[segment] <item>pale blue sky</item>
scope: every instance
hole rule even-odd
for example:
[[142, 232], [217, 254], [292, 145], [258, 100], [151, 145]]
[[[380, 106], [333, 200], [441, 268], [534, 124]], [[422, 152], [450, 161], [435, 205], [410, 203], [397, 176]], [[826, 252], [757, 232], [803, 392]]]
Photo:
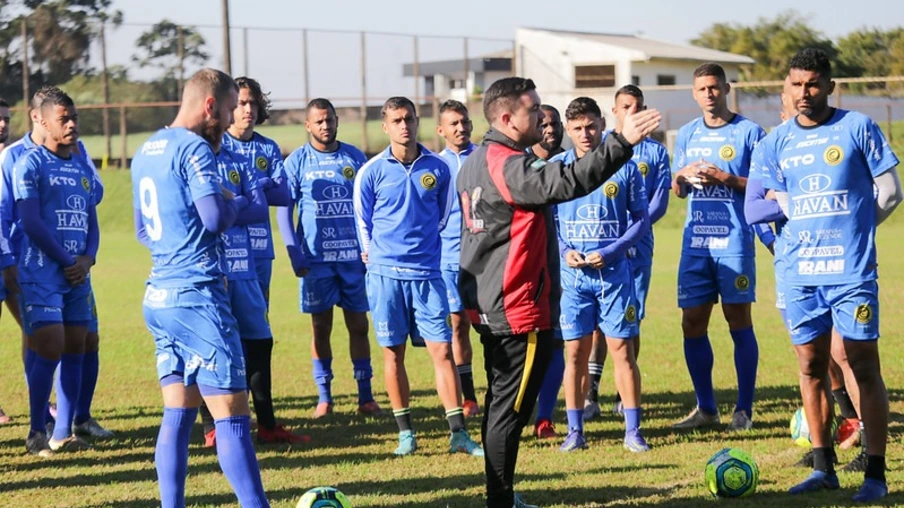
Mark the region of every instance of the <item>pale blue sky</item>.
[[[758, 17], [771, 17], [793, 6], [808, 19], [813, 27], [833, 39], [864, 25], [887, 28], [904, 23], [904, 0], [878, 0], [857, 2], [855, 9], [850, 1], [828, 0], [806, 4], [774, 0], [718, 2], [693, 0], [600, 1], [552, 0], [462, 0], [457, 2], [336, 0], [317, 2], [285, 0], [231, 0], [230, 11], [232, 26], [243, 26], [377, 31], [511, 39], [517, 26], [616, 33], [636, 33], [666, 41], [685, 43], [714, 22], [754, 23]], [[304, 98], [301, 37], [299, 33], [250, 31], [248, 74], [260, 79], [275, 99]], [[311, 96], [360, 97], [360, 37], [355, 34], [331, 35], [309, 34]], [[413, 80], [401, 78], [402, 64], [413, 60], [413, 45], [410, 37], [368, 36], [367, 94], [382, 98], [390, 94], [414, 94]], [[114, 7], [123, 11], [126, 23], [154, 23], [165, 17], [185, 25], [219, 25], [221, 20], [220, 0], [113, 0]], [[125, 26], [109, 36], [109, 63], [127, 64], [141, 27]], [[420, 61], [459, 58], [464, 54], [462, 40], [421, 38]], [[222, 66], [221, 32], [214, 28], [199, 30], [207, 38], [213, 66]], [[245, 72], [241, 30], [232, 30], [233, 74]], [[471, 41], [470, 56], [512, 47], [508, 42]], [[145, 77], [154, 73], [136, 70], [132, 76]]]

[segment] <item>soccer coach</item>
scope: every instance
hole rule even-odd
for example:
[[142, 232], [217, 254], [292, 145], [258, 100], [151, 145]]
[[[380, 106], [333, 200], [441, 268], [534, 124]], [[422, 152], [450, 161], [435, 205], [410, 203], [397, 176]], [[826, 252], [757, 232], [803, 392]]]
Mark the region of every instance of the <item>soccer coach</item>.
[[559, 319], [559, 252], [552, 205], [584, 196], [599, 187], [633, 156], [633, 147], [659, 126], [660, 116], [656, 110], [629, 113], [620, 132], [611, 133], [600, 146], [573, 163], [549, 162], [524, 151], [541, 139], [541, 100], [531, 79], [512, 77], [493, 82], [484, 96], [484, 114], [491, 127], [480, 146], [463, 164], [456, 182], [462, 210], [461, 266], [459, 286], [465, 310], [483, 342], [488, 385], [482, 435], [485, 452], [488, 508], [529, 508], [513, 491], [513, 479], [521, 431], [531, 415], [552, 351], [554, 331]]

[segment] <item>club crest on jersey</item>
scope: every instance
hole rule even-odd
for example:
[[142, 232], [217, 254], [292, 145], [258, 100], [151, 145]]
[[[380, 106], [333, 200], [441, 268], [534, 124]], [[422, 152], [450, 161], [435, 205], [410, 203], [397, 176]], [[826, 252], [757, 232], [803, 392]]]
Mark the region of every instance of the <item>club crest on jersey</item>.
[[348, 180], [353, 180], [355, 176], [355, 169], [350, 166], [346, 166], [342, 168], [342, 175]]
[[240, 182], [240, 176], [237, 170], [234, 169], [229, 171], [228, 176], [229, 181], [234, 185], [238, 185]]
[[727, 162], [733, 160], [736, 156], [736, 151], [734, 147], [730, 145], [723, 145], [719, 151], [719, 155], [722, 160]]
[[447, 317], [445, 322], [446, 322], [447, 327], [452, 328], [452, 317], [450, 313]]
[[741, 290], [746, 290], [749, 288], [750, 282], [749, 278], [744, 275], [740, 275], [736, 277], [734, 285], [735, 285], [736, 289]]
[[872, 319], [873, 315], [871, 307], [867, 304], [861, 304], [856, 307], [855, 314], [855, 318], [858, 323], [863, 324], [868, 324]]
[[91, 188], [91, 186], [90, 182], [88, 178], [83, 176], [81, 179], [81, 183], [84, 190], [88, 192], [90, 192]]
[[255, 160], [255, 166], [258, 170], [263, 171], [267, 171], [269, 165], [267, 159], [263, 156], [258, 156]]
[[613, 182], [609, 182], [604, 186], [603, 191], [606, 197], [610, 199], [614, 198], [618, 195], [619, 189], [619, 185]]
[[637, 318], [637, 311], [635, 305], [629, 305], [625, 312], [625, 320], [630, 323], [634, 323]]
[[844, 151], [840, 146], [836, 145], [831, 145], [825, 150], [824, 155], [824, 159], [825, 163], [831, 166], [835, 166], [839, 164], [843, 161], [844, 157]]
[[437, 181], [436, 176], [431, 173], [425, 173], [420, 179], [420, 183], [425, 190], [433, 190], [437, 185]]
[[640, 162], [637, 164], [639, 172], [642, 176], [646, 177], [649, 171], [649, 165], [645, 162]]

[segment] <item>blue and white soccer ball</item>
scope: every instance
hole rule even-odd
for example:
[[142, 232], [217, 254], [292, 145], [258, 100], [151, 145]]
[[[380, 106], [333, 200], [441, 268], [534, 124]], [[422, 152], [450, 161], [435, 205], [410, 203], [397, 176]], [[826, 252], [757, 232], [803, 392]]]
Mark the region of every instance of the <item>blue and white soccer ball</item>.
[[301, 498], [295, 508], [351, 508], [351, 504], [348, 499], [343, 493], [336, 489], [331, 487], [317, 487], [306, 492]]
[[717, 453], [707, 462], [705, 470], [705, 482], [708, 489], [713, 496], [724, 497], [742, 497], [754, 493], [758, 482], [759, 471], [756, 463], [751, 456], [741, 450], [732, 448], [724, 448]]

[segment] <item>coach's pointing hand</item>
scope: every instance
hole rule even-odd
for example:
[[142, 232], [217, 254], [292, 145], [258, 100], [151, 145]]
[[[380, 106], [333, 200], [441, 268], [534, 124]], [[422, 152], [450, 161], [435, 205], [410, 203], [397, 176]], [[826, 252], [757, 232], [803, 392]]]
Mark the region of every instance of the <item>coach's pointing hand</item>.
[[653, 132], [659, 127], [661, 119], [661, 115], [656, 109], [648, 109], [637, 113], [635, 104], [625, 117], [620, 133], [631, 145], [636, 145]]

